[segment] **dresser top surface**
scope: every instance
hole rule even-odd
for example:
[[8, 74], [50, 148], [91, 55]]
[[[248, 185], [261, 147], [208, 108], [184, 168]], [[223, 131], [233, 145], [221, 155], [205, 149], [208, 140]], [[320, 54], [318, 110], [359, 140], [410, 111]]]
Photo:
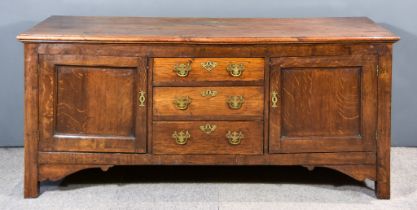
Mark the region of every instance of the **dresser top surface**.
[[65, 42], [118, 43], [185, 43], [208, 44], [212, 43], [239, 44], [298, 43], [323, 43], [346, 42], [396, 42], [399, 37], [365, 17], [314, 18], [287, 18], [283, 19], [273, 18], [163, 18], [141, 17], [96, 17], [74, 16], [52, 16], [25, 32], [21, 33], [16, 37], [22, 42]]

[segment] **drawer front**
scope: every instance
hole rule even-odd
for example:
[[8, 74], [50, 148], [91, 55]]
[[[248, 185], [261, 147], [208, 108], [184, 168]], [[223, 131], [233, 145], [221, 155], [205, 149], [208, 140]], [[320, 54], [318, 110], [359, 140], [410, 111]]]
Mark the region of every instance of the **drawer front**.
[[264, 79], [264, 58], [155, 58], [153, 65], [153, 73], [154, 85], [178, 86], [195, 82], [218, 82], [231, 81], [252, 82], [261, 85]]
[[175, 121], [169, 122], [165, 121], [158, 121], [153, 123], [153, 153], [156, 154], [263, 154], [263, 125], [262, 121]]
[[153, 113], [155, 118], [172, 116], [181, 117], [193, 117], [191, 118], [200, 117], [236, 117], [240, 118], [249, 117], [254, 117], [261, 118], [263, 114], [264, 100], [264, 92], [263, 87], [245, 87], [239, 86], [237, 87], [158, 87], [154, 88], [153, 107]]

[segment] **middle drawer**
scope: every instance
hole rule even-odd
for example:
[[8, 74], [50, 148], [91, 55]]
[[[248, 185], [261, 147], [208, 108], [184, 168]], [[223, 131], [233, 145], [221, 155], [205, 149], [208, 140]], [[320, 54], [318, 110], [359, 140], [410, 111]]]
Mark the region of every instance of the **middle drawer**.
[[264, 106], [264, 92], [263, 87], [251, 86], [237, 86], [233, 87], [155, 87], [153, 94], [153, 117], [157, 119], [165, 117], [187, 117], [207, 119], [212, 119], [220, 117], [239, 118], [248, 118], [246, 117], [262, 118]]

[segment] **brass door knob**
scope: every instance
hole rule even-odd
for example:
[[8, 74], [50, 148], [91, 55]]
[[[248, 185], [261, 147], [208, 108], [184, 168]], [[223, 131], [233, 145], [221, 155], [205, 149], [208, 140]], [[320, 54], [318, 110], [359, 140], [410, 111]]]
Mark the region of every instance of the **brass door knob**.
[[192, 100], [189, 96], [180, 96], [182, 97], [177, 97], [175, 98], [173, 104], [174, 102], [175, 107], [179, 110], [184, 110], [188, 109], [189, 105], [191, 104]]
[[240, 63], [238, 64], [232, 63], [227, 66], [227, 70], [231, 76], [235, 77], [239, 77], [244, 73], [242, 72], [246, 69], [245, 68], [244, 64]]
[[172, 133], [172, 138], [174, 138], [176, 142], [176, 144], [183, 145], [185, 145], [188, 141], [189, 138], [191, 138], [191, 136], [188, 131], [189, 130], [184, 130], [186, 131], [178, 131], [180, 132], [174, 131], [173, 135]]
[[187, 77], [189, 73], [191, 70], [191, 61], [190, 61], [186, 63], [176, 64], [175, 63], [174, 69], [173, 71], [180, 77]]
[[227, 100], [227, 103], [230, 109], [232, 109], [236, 110], [241, 108], [244, 102], [244, 97], [242, 96], [229, 96]]
[[229, 130], [226, 134], [226, 138], [227, 138], [229, 143], [232, 145], [238, 145], [240, 144], [242, 139], [244, 138], [244, 134], [240, 131], [231, 131]]

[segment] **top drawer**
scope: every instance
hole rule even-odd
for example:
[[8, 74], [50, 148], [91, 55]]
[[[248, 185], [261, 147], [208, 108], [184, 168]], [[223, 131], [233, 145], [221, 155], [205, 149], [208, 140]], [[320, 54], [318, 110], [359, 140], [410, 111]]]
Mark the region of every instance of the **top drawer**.
[[205, 82], [209, 83], [212, 82], [233, 82], [234, 84], [239, 83], [247, 83], [251, 85], [262, 85], [264, 78], [264, 58], [155, 58], [153, 65], [153, 84], [159, 86], [173, 86], [190, 85], [197, 82], [200, 85]]

